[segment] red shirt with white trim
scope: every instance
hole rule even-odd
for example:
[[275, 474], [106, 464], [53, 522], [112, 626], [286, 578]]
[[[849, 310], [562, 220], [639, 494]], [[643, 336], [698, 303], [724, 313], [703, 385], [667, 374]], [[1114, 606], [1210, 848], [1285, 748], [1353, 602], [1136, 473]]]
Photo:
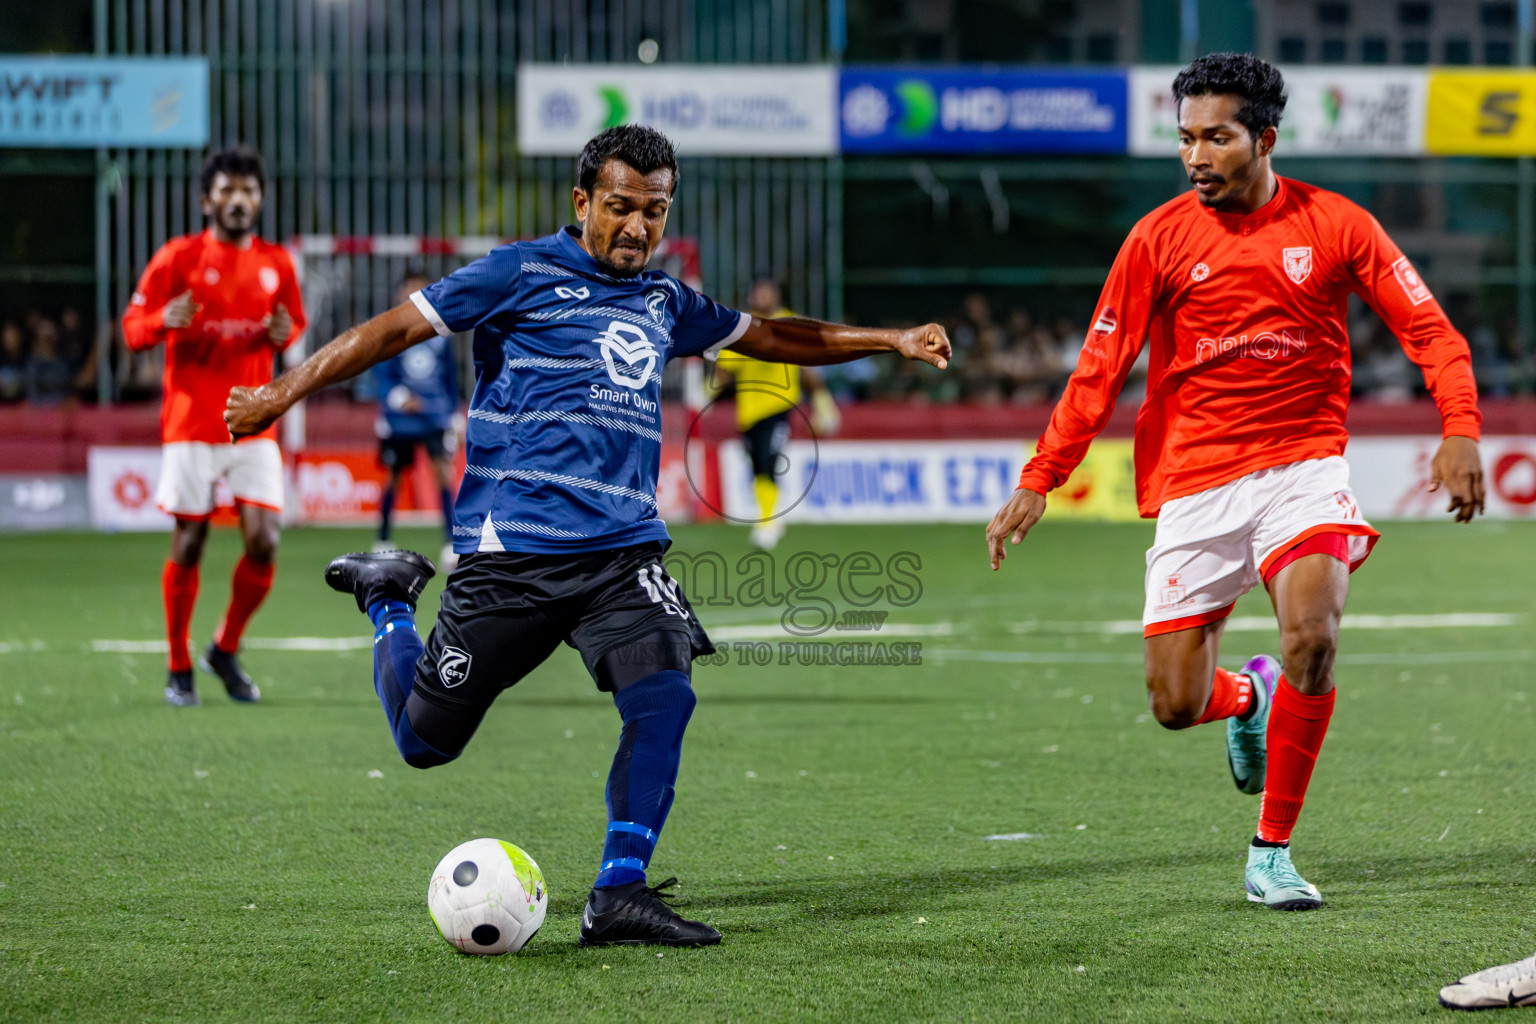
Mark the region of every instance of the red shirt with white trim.
[[1143, 517], [1155, 517], [1164, 502], [1224, 484], [1260, 469], [1344, 453], [1351, 367], [1346, 321], [1348, 296], [1356, 293], [1382, 318], [1420, 369], [1442, 416], [1443, 434], [1479, 438], [1480, 418], [1469, 350], [1411, 264], [1370, 214], [1342, 196], [1277, 176], [1277, 193], [1264, 207], [1246, 215], [1208, 210], [1191, 191], [1167, 203], [1139, 221], [1122, 246], [1104, 287], [1078, 363], [1019, 484], [1043, 494], [1062, 484], [1082, 460], [1093, 437], [1105, 426], [1128, 373], [1148, 339], [1151, 345], [1147, 395], [1137, 417], [1135, 452], [1138, 506]]
[[[185, 441], [230, 443], [223, 415], [231, 387], [255, 387], [271, 381], [274, 355], [298, 338], [307, 323], [292, 261], [285, 249], [251, 236], [244, 247], [222, 243], [209, 231], [170, 240], [150, 259], [122, 321], [127, 347], [140, 351], [164, 342], [167, 346], [162, 409], [162, 440], [166, 443]], [[190, 288], [194, 300], [202, 307], [186, 329], [168, 329], [162, 324], [164, 305]], [[273, 343], [263, 322], [281, 303], [294, 322], [286, 343]], [[275, 438], [275, 426], [255, 436]]]

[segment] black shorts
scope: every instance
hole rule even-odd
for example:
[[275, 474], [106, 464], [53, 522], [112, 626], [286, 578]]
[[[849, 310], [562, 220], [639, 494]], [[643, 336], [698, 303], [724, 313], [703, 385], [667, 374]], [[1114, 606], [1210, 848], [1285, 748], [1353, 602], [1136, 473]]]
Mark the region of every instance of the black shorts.
[[424, 434], [398, 435], [380, 439], [379, 460], [386, 469], [408, 469], [414, 463], [416, 447], [420, 446], [425, 448], [429, 457], [434, 461], [447, 458], [452, 448], [449, 431], [435, 431]]
[[665, 545], [655, 542], [625, 548], [574, 555], [547, 555], [506, 552], [465, 554], [447, 581], [435, 626], [416, 665], [415, 692], [428, 702], [446, 710], [484, 712], [497, 697], [548, 658], [562, 641], [578, 650], [600, 689], [605, 689], [597, 671], [599, 661], [613, 649], [658, 633], [671, 633], [690, 647], [693, 659], [715, 652], [715, 647], [699, 623], [678, 583], [669, 577], [662, 562]]
[[784, 474], [778, 463], [790, 436], [789, 410], [763, 418], [741, 432], [751, 463], [754, 476], [768, 476], [776, 478]]

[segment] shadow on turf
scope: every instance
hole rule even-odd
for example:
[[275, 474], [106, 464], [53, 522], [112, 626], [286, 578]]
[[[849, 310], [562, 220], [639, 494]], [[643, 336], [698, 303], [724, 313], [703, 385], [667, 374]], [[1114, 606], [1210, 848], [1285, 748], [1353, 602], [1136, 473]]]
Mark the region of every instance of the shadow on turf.
[[[893, 706], [957, 703], [951, 698], [940, 696], [874, 696], [765, 694], [755, 695], [707, 693], [698, 696], [701, 703], [728, 705], [776, 704], [787, 705], [806, 705]], [[512, 695], [503, 706], [566, 709], [580, 709], [612, 706], [602, 693], [596, 692], [586, 697], [527, 697], [516, 694]], [[269, 706], [291, 706], [353, 708], [361, 704], [377, 703], [370, 693], [366, 701], [363, 696], [347, 699], [328, 697], [295, 697], [285, 700], [280, 696], [263, 702]]]

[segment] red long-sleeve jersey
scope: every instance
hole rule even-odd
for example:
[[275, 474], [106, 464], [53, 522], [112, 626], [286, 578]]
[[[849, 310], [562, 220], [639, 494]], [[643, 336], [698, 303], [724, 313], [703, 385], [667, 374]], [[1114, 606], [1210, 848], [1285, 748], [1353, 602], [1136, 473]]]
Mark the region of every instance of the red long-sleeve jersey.
[[1141, 219], [1126, 239], [1109, 274], [1079, 360], [1035, 453], [1021, 475], [1020, 486], [1044, 493], [1064, 483], [1106, 423], [1129, 371], [1149, 338], [1151, 346], [1147, 396], [1137, 416], [1135, 445], [1138, 506], [1143, 517], [1155, 517], [1164, 502], [1224, 484], [1259, 469], [1343, 453], [1351, 367], [1346, 321], [1348, 295], [1359, 294], [1394, 332], [1410, 358], [1420, 367], [1441, 414], [1444, 434], [1479, 438], [1480, 421], [1469, 350], [1407, 259], [1370, 214], [1341, 196], [1294, 180], [1278, 179], [1278, 192], [1263, 208], [1245, 215], [1210, 211], [1188, 192]]
[[[229, 443], [229, 435], [223, 420], [227, 395], [233, 386], [255, 387], [271, 381], [274, 354], [299, 337], [307, 322], [292, 262], [285, 249], [253, 237], [245, 248], [219, 242], [211, 231], [170, 240], [151, 258], [121, 322], [129, 349], [146, 349], [163, 342], [167, 345], [162, 408], [162, 438], [165, 443], [184, 441]], [[163, 326], [162, 313], [166, 303], [189, 289], [201, 309], [186, 329], [170, 329]], [[273, 343], [262, 321], [282, 303], [294, 323], [286, 343]], [[274, 427], [256, 436], [275, 437]]]

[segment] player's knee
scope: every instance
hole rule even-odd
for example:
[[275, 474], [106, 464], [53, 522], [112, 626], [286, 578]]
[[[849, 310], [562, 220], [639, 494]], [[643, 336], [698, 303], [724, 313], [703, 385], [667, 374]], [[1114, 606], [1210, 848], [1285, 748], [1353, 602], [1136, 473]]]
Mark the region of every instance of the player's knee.
[[1177, 699], [1164, 694], [1150, 694], [1149, 705], [1154, 718], [1166, 729], [1179, 730], [1191, 727], [1197, 722], [1200, 716], [1200, 710], [1193, 707], [1190, 702]]
[[1319, 616], [1308, 618], [1289, 624], [1282, 630], [1281, 639], [1282, 654], [1285, 661], [1301, 664], [1311, 664], [1332, 659], [1337, 649], [1337, 624], [1331, 616]]
[[402, 749], [402, 757], [406, 764], [411, 767], [424, 770], [446, 764], [456, 759], [457, 755], [449, 756], [431, 749], [419, 750], [408, 752]]
[[397, 748], [406, 764], [417, 769], [426, 769], [446, 764], [456, 759], [462, 751], [462, 747], [446, 752], [419, 736], [413, 727], [408, 713], [401, 713], [395, 723], [393, 733]]
[[1195, 706], [1189, 687], [1173, 685], [1174, 681], [1160, 673], [1149, 669], [1147, 680], [1150, 711], [1159, 724], [1170, 730], [1180, 730], [1194, 725], [1200, 718], [1204, 708]]
[[207, 536], [207, 523], [202, 521], [182, 520], [178, 519], [172, 537], [171, 560], [183, 566], [197, 565], [200, 561]]
[[264, 564], [274, 561], [279, 544], [279, 535], [277, 529], [270, 530], [262, 529], [254, 532], [246, 538], [245, 547], [245, 553], [253, 561]]
[[643, 729], [655, 726], [668, 730], [685, 726], [696, 706], [697, 700], [687, 673], [672, 668], [654, 673], [614, 692], [615, 703], [626, 722], [633, 718], [641, 721]]

